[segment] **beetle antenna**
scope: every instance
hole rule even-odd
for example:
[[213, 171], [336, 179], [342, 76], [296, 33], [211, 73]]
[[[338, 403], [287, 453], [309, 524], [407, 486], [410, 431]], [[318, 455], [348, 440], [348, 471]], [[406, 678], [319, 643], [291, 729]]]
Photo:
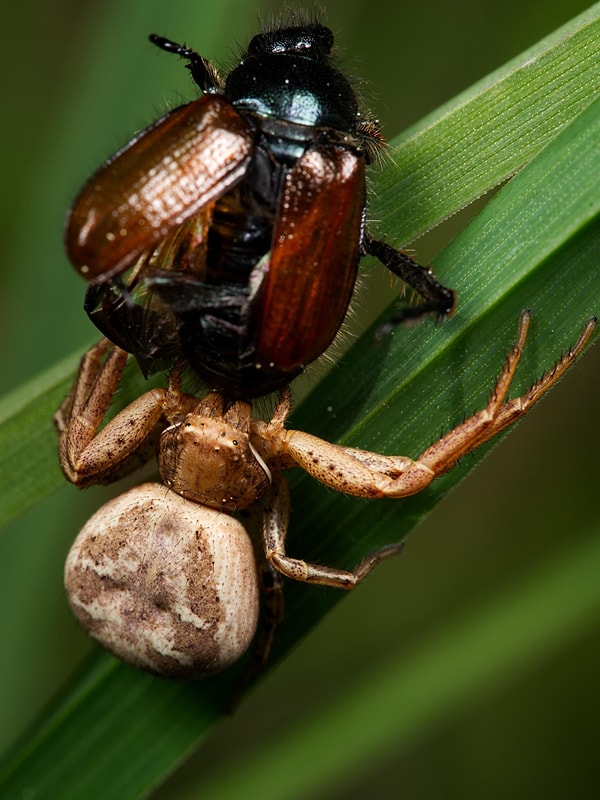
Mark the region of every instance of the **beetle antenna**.
[[204, 93], [217, 93], [222, 91], [223, 83], [218, 71], [214, 65], [195, 51], [185, 45], [179, 44], [167, 38], [152, 33], [149, 38], [153, 44], [166, 52], [173, 53], [187, 60], [186, 66], [190, 73], [194, 81]]

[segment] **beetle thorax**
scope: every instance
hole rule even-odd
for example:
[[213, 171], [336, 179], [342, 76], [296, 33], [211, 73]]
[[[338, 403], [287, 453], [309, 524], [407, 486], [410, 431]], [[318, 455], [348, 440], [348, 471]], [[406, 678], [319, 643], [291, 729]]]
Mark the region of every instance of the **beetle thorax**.
[[236, 108], [254, 112], [260, 116], [313, 127], [324, 127], [355, 134], [358, 110], [355, 94], [347, 78], [333, 66], [307, 58], [301, 55], [281, 53], [247, 57], [229, 76], [226, 83], [225, 95], [231, 100]]

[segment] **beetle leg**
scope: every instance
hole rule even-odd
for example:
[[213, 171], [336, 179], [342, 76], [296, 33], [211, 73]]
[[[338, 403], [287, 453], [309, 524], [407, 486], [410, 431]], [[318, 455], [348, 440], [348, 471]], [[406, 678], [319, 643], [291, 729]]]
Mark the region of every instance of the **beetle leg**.
[[55, 423], [60, 433], [59, 455], [61, 466], [68, 480], [80, 487], [96, 483], [108, 483], [132, 471], [151, 456], [155, 441], [153, 434], [162, 414], [167, 393], [160, 388], [145, 393], [121, 412], [98, 433], [99, 428], [109, 408], [127, 362], [128, 354], [103, 339], [84, 355], [71, 393], [62, 404], [55, 416]]
[[437, 317], [444, 317], [452, 314], [456, 301], [455, 293], [438, 282], [430, 268], [421, 266], [404, 252], [396, 249], [384, 242], [376, 239], [367, 233], [363, 242], [366, 253], [375, 257], [391, 271], [421, 295], [422, 301], [415, 306], [398, 309], [378, 330], [376, 335], [379, 340], [386, 335], [398, 324], [406, 320], [417, 319], [429, 313], [435, 313]]
[[264, 546], [267, 559], [277, 570], [287, 577], [298, 581], [344, 589], [351, 589], [366, 577], [375, 566], [383, 560], [399, 553], [402, 548], [402, 543], [387, 546], [366, 557], [355, 570], [349, 571], [311, 563], [287, 556], [285, 550], [285, 542], [287, 531], [290, 506], [289, 490], [286, 480], [279, 474], [275, 474], [264, 517]]
[[154, 34], [150, 34], [149, 39], [154, 45], [167, 52], [173, 53], [187, 60], [188, 64], [186, 66], [195, 82], [201, 89], [203, 93], [210, 92], [221, 92], [223, 89], [223, 82], [215, 66], [209, 61], [192, 49], [161, 36]]

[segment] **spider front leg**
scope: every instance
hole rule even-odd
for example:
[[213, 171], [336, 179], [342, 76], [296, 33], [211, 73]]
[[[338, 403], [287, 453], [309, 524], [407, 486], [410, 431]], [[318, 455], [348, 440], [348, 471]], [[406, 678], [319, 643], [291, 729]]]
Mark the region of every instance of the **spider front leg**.
[[163, 389], [152, 390], [139, 397], [98, 432], [99, 427], [105, 418], [120, 381], [129, 355], [103, 338], [83, 356], [71, 394], [66, 398], [55, 415], [55, 424], [60, 434], [59, 455], [61, 466], [68, 480], [81, 488], [91, 484], [111, 482], [133, 471], [151, 456], [156, 440], [153, 435], [162, 416], [166, 393]]
[[[553, 367], [549, 370], [520, 397], [510, 400], [506, 398], [524, 348], [532, 316], [528, 310], [521, 313], [517, 340], [508, 357], [503, 370], [495, 386], [486, 408], [459, 425], [424, 451], [418, 459], [419, 463], [428, 466], [434, 473], [436, 477], [445, 473], [453, 468], [461, 457], [469, 453], [514, 423], [530, 410], [535, 403], [549, 390], [572, 365], [582, 352], [592, 336], [597, 323], [596, 317], [591, 318], [586, 324], [575, 345], [562, 355]], [[391, 493], [386, 496], [397, 496]]]
[[272, 449], [272, 456], [279, 459], [286, 468], [290, 462], [305, 469], [312, 477], [331, 488], [346, 494], [370, 498], [399, 498], [414, 494], [424, 489], [437, 477], [448, 471], [463, 457], [519, 419], [534, 405], [576, 360], [590, 339], [596, 325], [596, 318], [589, 320], [575, 345], [561, 357], [555, 365], [521, 397], [511, 400], [505, 400], [524, 348], [530, 323], [530, 313], [526, 311], [521, 314], [517, 342], [511, 351], [486, 407], [456, 427], [429, 447], [415, 460], [402, 456], [387, 456], [356, 449], [337, 446], [302, 432], [284, 429], [282, 424], [269, 424], [262, 430]]

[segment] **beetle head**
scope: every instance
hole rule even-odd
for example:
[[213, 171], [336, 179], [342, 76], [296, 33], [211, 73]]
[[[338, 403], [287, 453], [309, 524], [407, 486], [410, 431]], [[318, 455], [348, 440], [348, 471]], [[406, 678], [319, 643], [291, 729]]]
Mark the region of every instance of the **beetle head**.
[[319, 22], [288, 27], [276, 28], [254, 36], [240, 63], [229, 75], [226, 81], [225, 94], [236, 107], [253, 112], [259, 116], [309, 126], [330, 128], [352, 134], [356, 131], [358, 107], [355, 93], [349, 81], [342, 72], [332, 64], [333, 33]]

